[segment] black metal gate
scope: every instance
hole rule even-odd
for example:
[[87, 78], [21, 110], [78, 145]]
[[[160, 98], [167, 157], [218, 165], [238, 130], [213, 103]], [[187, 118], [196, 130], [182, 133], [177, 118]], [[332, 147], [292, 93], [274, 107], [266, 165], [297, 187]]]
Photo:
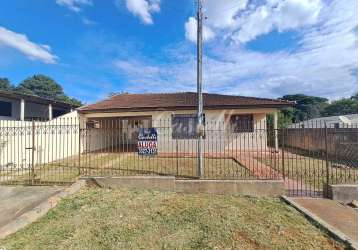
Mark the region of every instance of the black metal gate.
[[328, 125], [323, 122], [309, 123], [305, 122], [281, 129], [279, 131], [281, 142], [281, 158], [280, 162], [286, 185], [289, 195], [298, 196], [326, 196], [326, 185], [339, 184], [358, 184], [358, 127], [355, 125], [340, 124]]

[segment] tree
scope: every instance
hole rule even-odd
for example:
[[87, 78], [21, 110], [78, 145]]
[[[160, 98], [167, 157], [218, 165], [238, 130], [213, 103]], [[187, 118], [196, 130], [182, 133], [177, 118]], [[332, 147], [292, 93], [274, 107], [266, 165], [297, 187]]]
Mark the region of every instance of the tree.
[[333, 102], [329, 105], [323, 110], [323, 115], [326, 116], [331, 116], [342, 115], [358, 113], [358, 100], [353, 98], [344, 98]]
[[64, 92], [62, 86], [52, 79], [44, 75], [35, 75], [28, 78], [23, 81], [16, 87], [15, 91], [21, 93], [39, 96], [45, 98], [53, 100], [61, 101], [76, 105], [81, 105], [81, 102], [73, 98], [68, 97]]
[[69, 97], [64, 94], [59, 96], [58, 96], [56, 100], [68, 103], [79, 106], [83, 105], [82, 104], [82, 102], [74, 98]]
[[295, 101], [296, 103], [295, 107], [293, 108], [292, 112], [290, 111], [291, 112], [286, 111], [286, 115], [289, 115], [288, 114], [293, 117], [293, 122], [297, 122], [314, 118], [320, 117], [324, 108], [328, 105], [328, 99], [320, 97], [313, 96], [309, 96], [302, 94], [295, 94], [293, 95], [286, 95], [281, 98], [282, 100]]
[[35, 95], [45, 98], [56, 100], [60, 96], [64, 94], [62, 87], [59, 84], [49, 77], [42, 75], [35, 75], [33, 76], [28, 78], [21, 82], [20, 84], [16, 89], [17, 93], [18, 92]]
[[13, 87], [10, 82], [7, 78], [0, 78], [0, 90], [10, 91], [13, 90]]

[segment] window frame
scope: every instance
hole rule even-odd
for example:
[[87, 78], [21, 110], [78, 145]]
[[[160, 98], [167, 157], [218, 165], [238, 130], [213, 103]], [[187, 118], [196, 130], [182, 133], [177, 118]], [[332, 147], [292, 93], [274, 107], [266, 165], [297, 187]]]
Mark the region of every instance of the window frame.
[[[172, 139], [177, 140], [181, 140], [198, 139], [199, 137], [197, 131], [197, 127], [198, 123], [197, 118], [197, 114], [172, 114], [171, 119], [171, 121]], [[175, 130], [174, 126], [176, 126], [180, 127], [180, 123], [179, 125], [175, 125], [177, 122], [182, 123], [184, 127], [193, 126], [192, 131], [181, 131], [181, 133], [176, 131]], [[188, 120], [184, 122], [179, 120], [176, 121], [176, 119], [180, 119], [180, 118], [184, 119], [188, 119]], [[205, 114], [203, 114], [203, 123], [205, 127]], [[191, 126], [190, 122], [191, 123], [193, 124]], [[186, 129], [190, 130], [190, 128]], [[203, 138], [205, 139], [205, 135]]]
[[[230, 128], [230, 131], [234, 133], [253, 133], [255, 128], [254, 118], [254, 114], [234, 114], [230, 115], [228, 120]], [[242, 122], [241, 124], [237, 124], [237, 118], [239, 117], [245, 117]], [[235, 124], [234, 122], [235, 120]]]

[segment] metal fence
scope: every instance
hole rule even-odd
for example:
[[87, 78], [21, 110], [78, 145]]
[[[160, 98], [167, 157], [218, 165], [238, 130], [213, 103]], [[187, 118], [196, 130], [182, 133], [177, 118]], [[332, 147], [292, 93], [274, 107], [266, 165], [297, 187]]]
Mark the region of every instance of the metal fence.
[[72, 117], [61, 118], [50, 121], [0, 121], [0, 183], [5, 184], [20, 184], [43, 185], [57, 183], [72, 183], [79, 174], [79, 157], [81, 150], [79, 119]]
[[323, 121], [307, 122], [291, 125], [287, 128], [279, 129], [280, 146], [282, 150], [281, 168], [289, 190], [291, 195], [298, 195], [321, 196], [324, 194], [327, 184], [358, 184], [358, 124], [346, 124], [342, 123], [328, 124]]
[[[133, 175], [140, 174], [173, 175], [179, 178], [197, 178], [197, 154], [198, 140], [196, 136], [196, 124], [195, 117], [183, 119], [179, 122], [175, 120], [151, 120], [99, 119], [88, 123], [84, 138], [84, 147], [85, 151], [83, 155], [87, 164], [82, 175]], [[277, 159], [275, 149], [267, 145], [268, 138], [274, 134], [267, 130], [264, 122], [257, 122], [254, 127], [247, 127], [235, 128], [223, 122], [213, 121], [205, 121], [205, 134], [203, 142], [204, 162], [204, 174], [201, 178], [212, 179], [280, 179], [280, 173], [269, 168], [263, 169], [262, 160], [267, 159], [272, 163]], [[141, 155], [138, 151], [139, 135], [143, 128], [155, 128], [157, 135], [154, 154]]]
[[[71, 183], [81, 176], [121, 176], [144, 175], [168, 175], [180, 178], [200, 178], [197, 174], [197, 143], [195, 118], [156, 120], [152, 120], [148, 117], [134, 118], [103, 118], [93, 119], [85, 123], [76, 118], [70, 117], [44, 122], [0, 122], [0, 184], [20, 184], [41, 185]], [[203, 142], [204, 158], [204, 179], [269, 180], [283, 179], [289, 195], [322, 196], [326, 184], [358, 183], [358, 126], [346, 125], [325, 126], [325, 124], [295, 125], [285, 128], [275, 129], [267, 124], [265, 119], [255, 121], [248, 119], [243, 122], [233, 121], [205, 121], [205, 134]]]

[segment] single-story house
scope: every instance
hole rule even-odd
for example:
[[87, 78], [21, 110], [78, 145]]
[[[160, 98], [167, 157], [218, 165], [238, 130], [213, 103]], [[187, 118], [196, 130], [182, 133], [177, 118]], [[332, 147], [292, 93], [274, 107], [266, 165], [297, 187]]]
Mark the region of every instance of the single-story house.
[[0, 120], [12, 120], [16, 121], [35, 120], [52, 120], [52, 119], [68, 113], [77, 108], [78, 106], [59, 101], [52, 100], [44, 98], [37, 96], [18, 93], [14, 92], [4, 91], [0, 91]]
[[[125, 143], [135, 147], [139, 127], [152, 127], [158, 129], [158, 147], [162, 152], [173, 151], [190, 151], [195, 152], [196, 138], [196, 120], [197, 94], [193, 92], [184, 92], [180, 93], [121, 94], [115, 95], [107, 99], [82, 107], [78, 109], [80, 116], [87, 123], [87, 128], [91, 129], [93, 134], [92, 138], [100, 138], [101, 141], [87, 143], [93, 147], [89, 150], [97, 150], [105, 147], [109, 147], [115, 143], [114, 147]], [[282, 108], [293, 106], [291, 102], [281, 100], [239, 96], [204, 93], [203, 97], [205, 124], [206, 122], [204, 144], [205, 150], [212, 151], [242, 148], [253, 149], [267, 145], [266, 118], [268, 114], [274, 115], [275, 126], [277, 129], [277, 113]], [[112, 133], [109, 139], [104, 133]]]

